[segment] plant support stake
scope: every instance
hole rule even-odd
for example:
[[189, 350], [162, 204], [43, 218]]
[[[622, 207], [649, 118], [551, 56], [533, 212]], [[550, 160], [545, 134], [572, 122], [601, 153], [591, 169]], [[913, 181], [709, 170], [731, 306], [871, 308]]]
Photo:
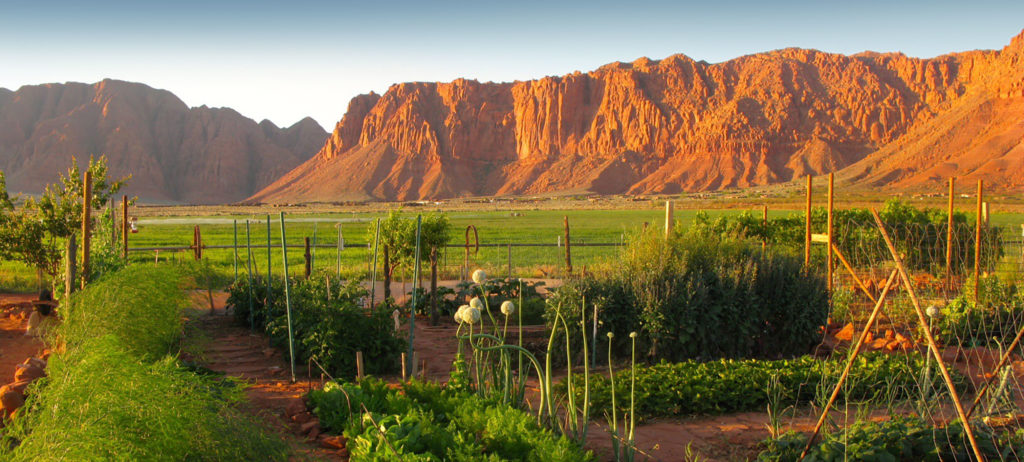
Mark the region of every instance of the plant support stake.
[[92, 191], [92, 173], [89, 169], [84, 173], [83, 196], [82, 227], [82, 263], [81, 286], [84, 289], [88, 281], [90, 273], [90, 250], [91, 228], [91, 213]]
[[375, 288], [377, 268], [377, 261], [379, 237], [380, 235], [381, 221], [379, 217], [376, 221], [376, 228], [373, 246], [371, 277], [371, 290], [370, 307], [374, 307], [375, 295]]
[[414, 351], [414, 333], [418, 290], [419, 286], [421, 257], [421, 233], [422, 215], [418, 215], [416, 223], [416, 237], [415, 252], [413, 288], [411, 300], [409, 338], [408, 354], [407, 357], [411, 362], [407, 368], [412, 371], [415, 364]]
[[249, 312], [250, 330], [254, 332], [255, 328], [254, 319], [252, 279], [252, 256], [250, 232], [250, 221], [247, 219], [245, 223], [246, 235], [247, 261], [247, 281], [249, 305]]
[[237, 220], [233, 220], [233, 235], [234, 239], [233, 244], [233, 260], [234, 278], [234, 282], [237, 282], [238, 278], [238, 231]]
[[295, 375], [295, 365], [294, 348], [293, 331], [290, 298], [290, 287], [288, 275], [288, 264], [286, 239], [285, 212], [280, 212], [281, 236], [281, 244], [283, 260], [283, 266], [284, 284], [286, 299], [286, 314], [287, 318], [290, 364], [291, 380], [294, 384], [296, 380]]

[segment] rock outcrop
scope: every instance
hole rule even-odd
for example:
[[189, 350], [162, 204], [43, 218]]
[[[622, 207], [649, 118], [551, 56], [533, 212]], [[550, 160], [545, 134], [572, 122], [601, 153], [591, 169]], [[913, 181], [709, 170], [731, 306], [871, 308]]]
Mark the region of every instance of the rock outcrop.
[[14, 91], [0, 89], [0, 169], [7, 175], [9, 190], [37, 194], [69, 166], [72, 155], [82, 164], [91, 156], [107, 155], [110, 175], [116, 176], [133, 175], [125, 191], [149, 202], [185, 203], [225, 203], [244, 199], [311, 157], [323, 144], [328, 134], [309, 117], [284, 130], [267, 121], [257, 123], [230, 109], [201, 107], [189, 108], [172, 93], [135, 83], [105, 80], [95, 84], [70, 83], [26, 86]]
[[[249, 199], [255, 201], [413, 200], [479, 195], [534, 194], [561, 192], [626, 193], [672, 193], [781, 183], [803, 176], [850, 169], [845, 178], [867, 185], [928, 186], [939, 173], [984, 176], [1003, 186], [1020, 185], [1020, 179], [1006, 179], [1007, 166], [1022, 167], [1019, 128], [1024, 119], [1021, 75], [1024, 40], [1020, 35], [1004, 50], [958, 53], [927, 59], [869, 52], [848, 56], [803, 49], [785, 49], [746, 56], [714, 65], [678, 54], [658, 61], [643, 58], [630, 63], [612, 63], [594, 71], [523, 82], [493, 83], [459, 80], [448, 83], [405, 83], [392, 86], [385, 94], [356, 96], [320, 153]], [[944, 162], [941, 172], [922, 173], [936, 164], [920, 158], [923, 151]], [[947, 144], [941, 138], [958, 129], [963, 142]], [[996, 142], [977, 141], [979, 135]]]

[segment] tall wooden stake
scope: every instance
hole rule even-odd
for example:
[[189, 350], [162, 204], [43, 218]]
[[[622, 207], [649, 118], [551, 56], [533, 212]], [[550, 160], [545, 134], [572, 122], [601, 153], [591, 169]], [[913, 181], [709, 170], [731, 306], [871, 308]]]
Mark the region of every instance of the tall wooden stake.
[[912, 283], [901, 257], [895, 247], [876, 210], [872, 209], [872, 214], [903, 280], [904, 286], [918, 317], [919, 325], [922, 329], [928, 342], [928, 347], [934, 358], [946, 384], [958, 415], [964, 426], [964, 430], [971, 444], [974, 453], [977, 461], [984, 461], [985, 459], [979, 448], [974, 432], [970, 425], [967, 415], [963, 408], [959, 395], [942, 358], [924, 312], [921, 307]]
[[311, 275], [312, 267], [312, 260], [310, 248], [310, 238], [305, 236], [304, 241], [304, 273], [305, 279], [309, 279]]
[[293, 331], [290, 298], [290, 286], [288, 274], [288, 265], [286, 237], [285, 216], [285, 212], [280, 212], [281, 236], [281, 242], [283, 262], [284, 285], [286, 298], [286, 312], [288, 327], [289, 349], [291, 381], [295, 383], [295, 361], [294, 348]]
[[975, 236], [974, 269], [974, 298], [976, 304], [979, 300], [979, 285], [981, 261], [982, 216], [983, 190], [983, 180], [978, 180], [977, 193], [976, 222]]
[[954, 220], [953, 216], [954, 208], [954, 191], [955, 177], [949, 177], [948, 194], [947, 219], [946, 248], [946, 282], [947, 290], [952, 290], [953, 284], [953, 268], [952, 264], [953, 246], [953, 234]]
[[898, 275], [898, 270], [893, 270], [887, 280], [871, 314], [866, 324], [857, 340], [837, 383], [816, 424], [802, 452], [798, 461], [802, 461], [812, 446], [816, 438], [843, 386], [846, 380], [854, 362], [860, 351], [883, 306], [888, 293], [892, 287]]
[[570, 240], [570, 230], [568, 217], [564, 215], [564, 223], [565, 245], [565, 257], [567, 275], [572, 273], [571, 249]]
[[808, 173], [807, 177], [806, 194], [805, 223], [805, 238], [804, 261], [805, 266], [810, 266], [811, 246], [811, 215], [812, 193], [812, 177]]
[[84, 175], [82, 225], [82, 263], [81, 286], [84, 289], [88, 281], [90, 273], [90, 252], [91, 230], [92, 172], [87, 169]]
[[834, 287], [834, 273], [833, 256], [834, 252], [833, 237], [834, 224], [833, 219], [834, 193], [834, 173], [829, 173], [828, 182], [827, 220], [827, 276], [828, 282], [827, 287], [830, 295]]
[[766, 204], [762, 208], [762, 225], [765, 233], [762, 239], [762, 252], [766, 251], [767, 245], [767, 240], [768, 218], [768, 208]]
[[123, 257], [126, 261], [128, 257], [128, 236], [129, 232], [128, 209], [129, 204], [127, 195], [122, 195], [122, 224], [121, 222], [122, 229], [123, 253]]
[[66, 251], [67, 258], [65, 272], [65, 291], [63, 303], [66, 304], [75, 288], [76, 276], [77, 241], [74, 235], [68, 241]]

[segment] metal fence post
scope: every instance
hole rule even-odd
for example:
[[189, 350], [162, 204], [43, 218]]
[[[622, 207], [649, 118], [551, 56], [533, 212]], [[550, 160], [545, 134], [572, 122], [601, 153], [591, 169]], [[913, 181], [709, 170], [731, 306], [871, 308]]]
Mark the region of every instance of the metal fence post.
[[280, 212], [281, 234], [281, 242], [283, 261], [283, 266], [284, 284], [286, 299], [286, 312], [288, 328], [289, 353], [290, 361], [291, 381], [295, 383], [295, 363], [293, 334], [292, 317], [292, 313], [290, 301], [290, 287], [288, 275], [288, 267], [285, 220], [285, 212]]
[[[417, 300], [417, 296], [420, 274], [421, 252], [421, 231], [422, 215], [418, 215], [416, 225], [416, 238], [414, 268], [414, 277], [411, 301], [408, 354], [407, 359], [411, 361], [415, 361], [414, 354], [414, 335]], [[414, 362], [408, 366], [409, 371], [413, 369]]]

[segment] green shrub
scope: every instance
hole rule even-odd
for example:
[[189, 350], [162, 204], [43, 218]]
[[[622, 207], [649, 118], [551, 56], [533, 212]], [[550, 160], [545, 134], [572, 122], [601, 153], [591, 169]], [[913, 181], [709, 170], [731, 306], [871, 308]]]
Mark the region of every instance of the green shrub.
[[369, 379], [359, 383], [331, 383], [322, 389], [309, 392], [309, 398], [321, 423], [329, 430], [345, 434], [352, 459], [361, 461], [420, 460], [442, 460], [465, 461], [488, 460], [558, 461], [585, 461], [593, 458], [566, 438], [557, 436], [537, 424], [536, 417], [495, 400], [475, 395], [444, 390], [437, 384], [412, 381], [394, 390], [378, 380]]
[[[782, 389], [783, 405], [806, 403], [816, 398], [822, 385], [830, 391], [845, 365], [845, 359], [823, 361], [810, 356], [787, 360], [722, 360], [707, 362], [687, 361], [673, 364], [663, 363], [637, 368], [636, 387], [637, 415], [642, 418], [713, 414], [763, 410], [768, 403], [766, 385], [774, 376]], [[857, 358], [841, 397], [861, 401], [875, 399], [900, 400], [919, 396], [925, 360], [920, 354], [901, 357], [879, 353], [864, 353]], [[611, 410], [611, 388], [608, 376], [593, 373], [590, 384], [590, 394], [596, 416]], [[619, 371], [616, 386], [617, 396], [629, 396], [630, 384], [627, 371]], [[969, 388], [969, 380], [954, 372], [955, 383], [961, 391]], [[940, 374], [932, 373], [931, 380], [934, 389], [941, 389], [943, 383]], [[564, 382], [559, 384], [556, 391], [564, 396], [566, 387]], [[628, 411], [628, 403], [619, 400], [620, 411]], [[577, 401], [582, 403], [582, 390], [577, 390]]]
[[[367, 291], [354, 280], [344, 284], [333, 281], [329, 288], [324, 277], [313, 277], [309, 279], [292, 278], [291, 285], [292, 329], [296, 351], [296, 361], [303, 363], [313, 359], [335, 377], [351, 378], [356, 376], [355, 353], [362, 350], [365, 359], [366, 374], [390, 373], [398, 370], [400, 354], [406, 350], [406, 341], [395, 334], [391, 307], [386, 304], [370, 309], [363, 308], [362, 300], [368, 296]], [[288, 322], [283, 282], [278, 278], [272, 282], [269, 307], [264, 303], [266, 299], [266, 280], [258, 277], [253, 279], [253, 319], [255, 328], [266, 331], [274, 345], [288, 351]], [[233, 310], [240, 325], [249, 326], [249, 295], [248, 280], [241, 279], [230, 286], [228, 304]]]
[[[798, 257], [765, 251], [743, 239], [698, 232], [678, 233], [667, 240], [657, 233], [649, 232], [642, 235], [626, 249], [620, 259], [611, 268], [586, 278], [568, 281], [549, 302], [549, 322], [555, 309], [574, 320], [581, 319], [580, 311], [585, 297], [588, 305], [588, 318], [594, 302], [598, 305], [601, 330], [612, 330], [620, 341], [628, 341], [628, 332], [636, 330], [650, 360], [677, 361], [692, 358], [779, 357], [805, 353], [820, 340], [817, 329], [825, 322], [828, 310], [828, 295], [824, 278], [805, 269]], [[622, 345], [616, 345], [615, 352], [629, 351]]]
[[[809, 462], [883, 461], [903, 462], [973, 460], [973, 452], [960, 421], [954, 422], [943, 428], [933, 427], [920, 418], [897, 416], [884, 422], [858, 421], [844, 431], [824, 436], [811, 449], [803, 460]], [[1016, 460], [1024, 449], [1024, 430], [998, 432], [981, 426], [974, 426], [976, 439], [983, 454], [989, 460]], [[787, 462], [797, 460], [807, 441], [805, 435], [791, 432], [776, 440], [768, 440], [764, 444], [767, 448], [758, 455], [757, 462]]]

